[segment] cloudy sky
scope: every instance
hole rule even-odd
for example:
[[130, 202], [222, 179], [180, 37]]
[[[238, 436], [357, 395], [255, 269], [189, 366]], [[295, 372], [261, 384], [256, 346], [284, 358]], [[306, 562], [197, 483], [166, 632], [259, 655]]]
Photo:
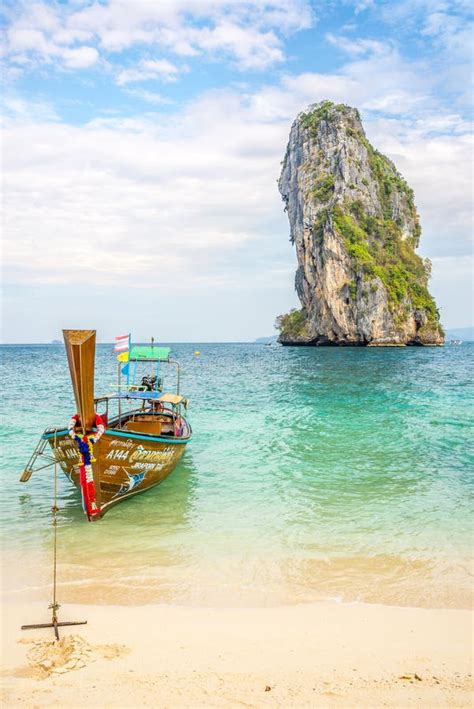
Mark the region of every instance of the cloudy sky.
[[276, 184], [292, 119], [310, 103], [327, 98], [359, 107], [369, 140], [393, 159], [414, 190], [423, 228], [420, 253], [433, 259], [432, 287], [446, 327], [472, 325], [471, 154], [468, 119], [471, 105], [472, 40], [468, 0], [311, 0], [76, 0], [62, 1], [4, 0], [2, 13], [4, 102], [3, 135], [3, 342], [42, 342], [60, 336], [61, 327], [97, 327], [100, 342], [131, 330], [136, 341], [154, 335], [161, 341], [206, 341], [249, 340], [272, 333], [275, 316], [298, 304], [294, 291], [295, 254], [288, 240], [288, 225]]

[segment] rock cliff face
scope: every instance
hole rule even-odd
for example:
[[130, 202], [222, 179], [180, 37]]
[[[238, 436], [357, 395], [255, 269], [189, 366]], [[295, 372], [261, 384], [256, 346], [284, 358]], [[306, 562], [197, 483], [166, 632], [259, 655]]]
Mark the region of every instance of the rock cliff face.
[[284, 344], [339, 345], [442, 345], [444, 338], [436, 305], [427, 288], [431, 263], [415, 254], [421, 231], [412, 191], [391, 161], [372, 147], [365, 136], [358, 110], [326, 101], [313, 106], [298, 116], [292, 126], [278, 187], [289, 215], [291, 241], [295, 244], [298, 264], [295, 282], [302, 308], [279, 317], [280, 341]]

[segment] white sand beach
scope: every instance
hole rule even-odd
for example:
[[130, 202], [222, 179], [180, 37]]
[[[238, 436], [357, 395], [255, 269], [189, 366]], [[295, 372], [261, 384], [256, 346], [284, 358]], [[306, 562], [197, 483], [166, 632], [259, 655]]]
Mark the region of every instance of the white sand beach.
[[64, 605], [59, 612], [61, 621], [87, 619], [88, 625], [61, 629], [61, 645], [54, 644], [52, 630], [19, 630], [22, 623], [49, 622], [49, 611], [42, 604], [10, 604], [3, 609], [2, 650], [2, 706], [113, 707], [250, 707], [271, 706], [294, 707], [467, 707], [473, 704], [472, 660], [473, 640], [472, 612], [465, 610], [404, 608], [364, 604], [322, 603], [268, 608], [205, 608], [201, 607]]

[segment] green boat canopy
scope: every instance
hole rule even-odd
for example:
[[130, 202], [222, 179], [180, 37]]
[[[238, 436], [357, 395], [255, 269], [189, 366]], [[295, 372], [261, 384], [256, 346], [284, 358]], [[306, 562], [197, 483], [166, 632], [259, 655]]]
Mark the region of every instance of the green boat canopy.
[[133, 346], [129, 356], [129, 361], [138, 360], [168, 360], [170, 352], [170, 347], [150, 346]]

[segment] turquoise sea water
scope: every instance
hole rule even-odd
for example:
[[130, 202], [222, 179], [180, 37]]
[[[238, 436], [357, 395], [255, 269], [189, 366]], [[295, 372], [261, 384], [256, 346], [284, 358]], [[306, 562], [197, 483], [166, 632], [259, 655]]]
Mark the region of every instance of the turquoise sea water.
[[[473, 408], [472, 370], [474, 345], [466, 343], [459, 347], [384, 349], [346, 348], [287, 348], [245, 344], [179, 344], [171, 347], [183, 366], [182, 390], [189, 396], [194, 438], [178, 467], [163, 484], [114, 507], [99, 523], [88, 524], [82, 512], [79, 494], [60, 472], [59, 576], [61, 601], [132, 603], [269, 604], [327, 598], [425, 606], [469, 607], [472, 580]], [[1, 515], [4, 567], [2, 587], [9, 599], [48, 599], [50, 592], [52, 469], [37, 472], [26, 485], [17, 480], [45, 426], [64, 425], [75, 410], [63, 346], [2, 346], [1, 481]], [[116, 364], [109, 345], [99, 345], [96, 360], [96, 394], [106, 392], [115, 378]]]

